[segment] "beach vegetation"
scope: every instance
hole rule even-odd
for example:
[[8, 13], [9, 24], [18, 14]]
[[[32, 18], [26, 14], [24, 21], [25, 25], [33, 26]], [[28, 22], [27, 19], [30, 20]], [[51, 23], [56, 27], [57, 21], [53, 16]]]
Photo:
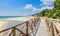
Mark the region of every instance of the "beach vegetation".
[[60, 0], [56, 0], [54, 3], [54, 8], [52, 9], [46, 9], [39, 12], [41, 13], [37, 14], [39, 17], [45, 17], [52, 18], [57, 19], [55, 18], [60, 19]]

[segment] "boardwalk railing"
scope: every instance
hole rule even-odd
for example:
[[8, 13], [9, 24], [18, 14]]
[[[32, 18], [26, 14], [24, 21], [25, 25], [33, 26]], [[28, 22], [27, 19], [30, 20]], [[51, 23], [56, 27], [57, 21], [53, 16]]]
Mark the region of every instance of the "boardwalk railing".
[[[10, 32], [10, 33], [5, 36], [17, 36], [17, 32], [18, 30], [19, 34], [18, 36], [32, 36], [32, 34], [30, 33], [34, 32], [34, 31], [37, 26], [36, 24], [37, 24], [39, 20], [40, 22], [40, 18], [36, 17], [31, 20], [27, 21], [26, 21], [22, 23], [9, 28], [5, 29], [1, 31], [0, 32], [1, 33], [5, 32], [6, 31]], [[10, 31], [7, 30], [11, 30], [11, 33]], [[18, 29], [18, 27], [19, 27], [19, 28]]]
[[60, 33], [57, 29], [56, 25], [51, 21], [47, 19], [45, 20], [49, 31], [50, 33], [51, 31], [50, 35], [51, 33], [51, 36], [60, 36]]

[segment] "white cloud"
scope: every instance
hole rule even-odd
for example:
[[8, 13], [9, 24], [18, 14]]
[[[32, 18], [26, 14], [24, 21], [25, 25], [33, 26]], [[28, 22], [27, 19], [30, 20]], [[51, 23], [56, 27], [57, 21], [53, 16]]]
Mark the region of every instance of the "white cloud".
[[[53, 5], [55, 0], [41, 0], [42, 4], [39, 5], [46, 5], [39, 10], [41, 11], [45, 9], [53, 9], [55, 7]], [[52, 6], [49, 6], [50, 5]]]
[[52, 4], [55, 0], [41, 0], [43, 4], [48, 5]]
[[28, 4], [24, 7], [27, 9], [31, 9], [32, 8], [32, 4]]
[[[53, 9], [54, 7], [55, 6], [49, 7], [50, 6], [45, 6], [39, 9], [35, 9], [38, 11], [41, 11], [45, 9]], [[35, 10], [34, 9], [34, 11], [35, 11]]]
[[37, 8], [33, 7], [32, 4], [26, 4], [25, 9], [32, 9], [33, 12], [37, 11]]
[[47, 6], [43, 7], [39, 10], [41, 11], [45, 9], [53, 9], [54, 7], [55, 6], [49, 7], [50, 6]]
[[33, 12], [45, 10], [43, 9], [53, 9], [54, 7], [53, 5], [52, 7], [46, 6], [42, 7], [38, 9], [38, 8], [32, 6], [32, 4], [27, 4], [25, 7], [25, 9], [29, 9], [33, 11]]

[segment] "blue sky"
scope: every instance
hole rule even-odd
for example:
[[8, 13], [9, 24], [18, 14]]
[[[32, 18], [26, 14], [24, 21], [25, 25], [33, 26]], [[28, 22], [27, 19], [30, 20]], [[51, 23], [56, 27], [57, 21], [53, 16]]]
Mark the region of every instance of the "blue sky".
[[41, 10], [46, 9], [51, 9], [55, 6], [53, 6], [55, 0], [0, 0], [0, 16], [22, 16], [31, 15], [37, 13], [39, 13]]

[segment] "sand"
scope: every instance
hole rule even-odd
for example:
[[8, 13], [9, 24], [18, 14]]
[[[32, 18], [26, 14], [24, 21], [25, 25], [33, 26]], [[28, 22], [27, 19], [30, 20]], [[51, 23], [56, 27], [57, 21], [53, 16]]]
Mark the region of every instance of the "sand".
[[[15, 18], [12, 18], [0, 19], [0, 31], [11, 27], [19, 24], [32, 19], [32, 17], [19, 17]], [[0, 36], [6, 36], [2, 33], [0, 33]]]

